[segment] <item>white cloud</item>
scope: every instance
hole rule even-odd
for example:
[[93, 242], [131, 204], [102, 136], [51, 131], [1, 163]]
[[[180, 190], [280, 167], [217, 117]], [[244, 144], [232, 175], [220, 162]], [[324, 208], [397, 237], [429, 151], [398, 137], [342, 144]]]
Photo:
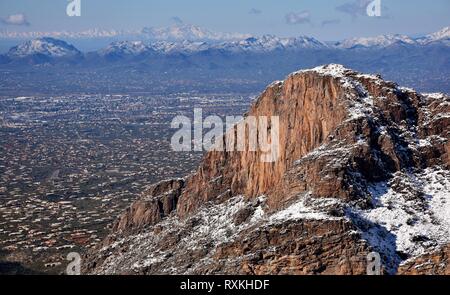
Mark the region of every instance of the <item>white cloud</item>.
[[287, 24], [300, 24], [311, 23], [311, 17], [310, 12], [305, 10], [297, 13], [295, 12], [291, 12], [287, 14], [286, 13], [285, 19]]
[[0, 20], [5, 24], [8, 25], [26, 26], [30, 25], [25, 15], [21, 13], [20, 14], [16, 14], [10, 15]]

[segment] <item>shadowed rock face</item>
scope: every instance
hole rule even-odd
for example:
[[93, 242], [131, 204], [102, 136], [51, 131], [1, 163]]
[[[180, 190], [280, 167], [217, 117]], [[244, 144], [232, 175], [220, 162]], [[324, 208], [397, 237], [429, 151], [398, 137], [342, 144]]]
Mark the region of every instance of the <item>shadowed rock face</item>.
[[148, 190], [144, 192], [144, 196], [132, 204], [125, 213], [120, 216], [113, 225], [112, 230], [115, 231], [124, 231], [143, 227], [150, 224], [155, 224], [162, 220], [162, 219], [176, 209], [178, 199], [184, 186], [184, 180], [180, 179], [175, 179], [161, 182], [151, 186]]
[[[449, 164], [450, 98], [439, 94], [420, 94], [383, 80], [379, 76], [363, 75], [338, 65], [330, 65], [292, 74], [284, 81], [271, 84], [251, 107], [248, 116], [279, 116], [279, 159], [272, 163], [261, 162], [261, 152], [210, 152], [206, 154], [197, 172], [183, 180], [170, 180], [155, 185], [118, 218], [109, 237], [87, 257], [86, 273], [175, 273], [182, 274], [211, 273], [290, 274], [362, 274], [366, 272], [366, 255], [373, 250], [381, 253], [384, 273], [401, 272], [415, 274], [407, 265], [423, 254], [441, 249], [450, 239], [438, 233], [450, 231], [450, 211], [446, 211], [450, 202]], [[403, 224], [394, 214], [411, 215]], [[417, 238], [418, 231], [424, 231], [429, 235], [424, 239]]]

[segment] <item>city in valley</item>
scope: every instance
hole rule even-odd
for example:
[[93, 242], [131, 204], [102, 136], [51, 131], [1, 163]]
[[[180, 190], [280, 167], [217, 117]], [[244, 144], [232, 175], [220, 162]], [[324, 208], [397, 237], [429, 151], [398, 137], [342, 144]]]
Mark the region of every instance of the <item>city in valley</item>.
[[194, 169], [202, 156], [202, 152], [176, 152], [171, 149], [170, 140], [175, 130], [171, 128], [171, 120], [178, 115], [192, 116], [193, 108], [202, 108], [205, 115], [212, 114], [222, 116], [243, 114], [252, 99], [250, 95], [213, 94], [204, 95], [182, 93], [168, 96], [146, 95], [75, 95], [53, 96], [1, 97], [0, 102], [0, 239], [2, 271], [9, 273], [63, 272], [67, 264], [66, 257], [69, 252], [83, 253], [102, 239], [108, 233], [108, 225], [150, 185], [157, 181], [172, 177], [184, 177]]

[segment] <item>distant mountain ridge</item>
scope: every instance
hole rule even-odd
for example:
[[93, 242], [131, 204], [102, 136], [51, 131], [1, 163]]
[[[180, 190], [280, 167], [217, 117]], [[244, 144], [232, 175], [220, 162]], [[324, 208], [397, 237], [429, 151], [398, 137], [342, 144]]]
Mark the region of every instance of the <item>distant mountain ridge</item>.
[[448, 46], [450, 46], [450, 26], [448, 26], [437, 32], [427, 35], [424, 37], [415, 40], [421, 44], [427, 44], [435, 42], [442, 42]]
[[292, 38], [281, 38], [271, 35], [265, 35], [259, 38], [253, 37], [247, 38], [243, 40], [218, 43], [211, 43], [199, 41], [160, 41], [147, 43], [142, 41], [120, 41], [111, 43], [108, 47], [97, 51], [102, 57], [108, 54], [129, 55], [135, 56], [150, 52], [162, 54], [182, 53], [186, 54], [212, 50], [233, 53], [259, 53], [270, 52], [278, 50], [320, 49], [328, 48], [329, 46], [311, 37], [303, 36]]
[[448, 46], [450, 45], [450, 27], [446, 27], [441, 30], [437, 32], [421, 37], [417, 38], [412, 38], [406, 35], [394, 34], [396, 35], [382, 35], [374, 37], [362, 38], [351, 38], [335, 44], [336, 47], [341, 48], [346, 48], [346, 49], [362, 47], [368, 48], [373, 47], [385, 47], [398, 44], [403, 45], [428, 45], [434, 43], [441, 43]]
[[[148, 91], [154, 91], [164, 83], [163, 89], [175, 89], [172, 82], [177, 81], [180, 90], [187, 90], [194, 85], [203, 90], [213, 88], [226, 88], [233, 84], [233, 88], [259, 90], [270, 81], [279, 79], [288, 73], [300, 68], [308, 68], [327, 63], [339, 63], [363, 72], [379, 73], [388, 78], [425, 92], [441, 92], [450, 93], [450, 56], [449, 29], [445, 28], [438, 32], [418, 38], [413, 38], [400, 35], [389, 35], [377, 38], [364, 38], [347, 40], [337, 44], [324, 43], [312, 37], [302, 36], [291, 38], [283, 38], [271, 35], [226, 41], [156, 40], [115, 41], [97, 51], [82, 52], [67, 42], [53, 38], [38, 38], [13, 47], [5, 54], [0, 56], [0, 69], [8, 73], [0, 85], [9, 92], [16, 90], [17, 80], [23, 81], [27, 75], [26, 89], [36, 90], [37, 86], [54, 83], [50, 76], [41, 74], [51, 66], [59, 75], [63, 75], [68, 71], [77, 76], [79, 85], [76, 89], [87, 88], [93, 91], [102, 91], [109, 88], [111, 84], [104, 85], [104, 76], [113, 81], [116, 89], [138, 89]], [[57, 86], [63, 93], [74, 86], [63, 78]], [[210, 77], [217, 79], [217, 83], [206, 82]], [[33, 72], [33, 79], [28, 75]]]
[[[241, 38], [245, 35], [223, 35], [204, 30], [199, 27], [184, 24], [163, 29], [157, 29], [147, 28], [142, 30], [142, 36], [147, 36], [141, 40], [131, 41], [115, 41], [105, 48], [96, 51], [101, 56], [111, 55], [124, 56], [135, 56], [150, 53], [166, 54], [179, 53], [195, 53], [209, 50], [233, 53], [265, 53], [281, 50], [326, 49], [376, 49], [389, 47], [394, 45], [415, 46], [424, 46], [436, 44], [450, 46], [450, 26], [439, 31], [419, 38], [414, 38], [404, 35], [384, 35], [366, 38], [353, 38], [332, 44], [328, 44], [308, 36], [303, 36], [283, 38], [272, 35], [264, 35], [260, 37], [251, 37]], [[36, 54], [42, 54], [49, 57], [78, 56], [82, 53], [73, 46], [64, 41], [49, 37], [41, 37], [13, 47], [6, 55], [12, 59], [25, 57]], [[228, 39], [227, 41], [218, 42], [218, 41]]]
[[390, 46], [394, 44], [415, 45], [418, 43], [415, 40], [405, 35], [380, 35], [382, 36], [363, 38], [353, 38], [342, 41], [335, 44], [336, 47], [341, 48], [349, 49], [361, 47], [369, 48], [370, 47], [385, 47]]
[[244, 39], [250, 37], [251, 34], [214, 32], [198, 26], [184, 23], [177, 23], [167, 27], [145, 27], [140, 30], [117, 30], [93, 29], [77, 32], [64, 31], [48, 32], [20, 32], [0, 31], [0, 39], [31, 39], [45, 37], [72, 39], [107, 38], [117, 38], [151, 40], [155, 41], [160, 40], [172, 41], [189, 40], [196, 41], [200, 40], [219, 41]]

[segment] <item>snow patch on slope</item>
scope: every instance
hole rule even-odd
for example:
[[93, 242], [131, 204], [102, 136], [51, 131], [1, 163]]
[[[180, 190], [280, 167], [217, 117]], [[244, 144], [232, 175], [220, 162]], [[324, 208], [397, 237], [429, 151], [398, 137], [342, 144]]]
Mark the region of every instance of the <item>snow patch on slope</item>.
[[327, 212], [329, 207], [335, 205], [340, 204], [339, 199], [329, 198], [324, 198], [318, 199], [310, 198], [310, 194], [305, 197], [303, 197], [288, 207], [274, 214], [269, 217], [269, 221], [272, 223], [276, 223], [283, 222], [289, 220], [303, 220], [301, 219], [310, 220], [334, 220], [341, 219], [338, 217], [331, 217]]
[[[244, 230], [305, 219], [322, 220], [341, 219], [341, 217], [332, 217], [327, 214], [329, 207], [339, 202], [335, 199], [313, 199], [308, 193], [283, 209], [271, 215], [265, 212], [265, 195], [251, 201], [242, 196], [234, 197], [222, 203], [218, 204], [211, 202], [205, 204], [196, 214], [185, 220], [181, 220], [175, 215], [168, 217], [156, 225], [149, 231], [122, 238], [99, 251], [100, 255], [107, 256], [100, 267], [96, 268], [96, 273], [120, 273], [124, 271], [129, 271], [137, 273], [144, 269], [156, 267], [171, 257], [172, 253], [160, 250], [161, 243], [174, 243], [172, 251], [179, 249], [187, 249], [194, 251], [206, 252], [204, 260], [212, 259], [217, 246], [234, 241]], [[245, 210], [249, 215], [238, 222], [236, 217]], [[123, 247], [129, 247], [127, 251], [116, 251]], [[166, 271], [175, 271], [180, 272], [180, 270], [175, 269]], [[201, 266], [202, 261], [197, 261]]]
[[397, 267], [405, 261], [436, 250], [450, 242], [450, 172], [439, 167], [425, 169], [422, 173], [405, 173], [399, 172], [395, 174], [393, 179], [388, 182], [377, 183], [370, 186], [369, 191], [372, 197], [374, 208], [365, 210], [352, 210], [349, 214], [350, 218], [354, 220], [361, 231], [363, 237], [375, 250], [380, 252], [386, 261], [391, 262], [387, 266], [390, 273], [395, 273]]

